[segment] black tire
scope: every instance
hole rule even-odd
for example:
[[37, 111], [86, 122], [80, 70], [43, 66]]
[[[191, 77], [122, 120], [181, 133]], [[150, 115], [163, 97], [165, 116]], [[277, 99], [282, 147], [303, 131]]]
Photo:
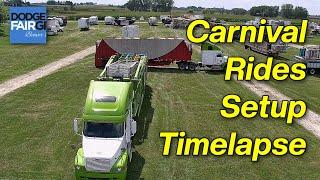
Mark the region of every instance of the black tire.
[[178, 68], [181, 70], [186, 70], [188, 66], [187, 65], [186, 63], [182, 62], [180, 63], [178, 63]]
[[194, 63], [189, 63], [188, 65], [188, 69], [191, 71], [195, 71], [196, 69], [196, 64]]
[[309, 72], [311, 75], [315, 75], [316, 74], [316, 70], [314, 69], [310, 69]]

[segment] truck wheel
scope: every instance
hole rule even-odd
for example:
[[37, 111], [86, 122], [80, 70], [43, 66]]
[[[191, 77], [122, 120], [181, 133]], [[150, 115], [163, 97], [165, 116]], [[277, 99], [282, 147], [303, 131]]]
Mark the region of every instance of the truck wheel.
[[316, 70], [314, 69], [312, 69], [309, 71], [311, 75], [314, 75], [316, 72]]
[[179, 63], [178, 62], [178, 67], [180, 70], [184, 70], [187, 69], [187, 64], [183, 62]]
[[188, 65], [188, 69], [192, 71], [195, 71], [196, 69], [196, 64], [194, 63], [189, 63]]

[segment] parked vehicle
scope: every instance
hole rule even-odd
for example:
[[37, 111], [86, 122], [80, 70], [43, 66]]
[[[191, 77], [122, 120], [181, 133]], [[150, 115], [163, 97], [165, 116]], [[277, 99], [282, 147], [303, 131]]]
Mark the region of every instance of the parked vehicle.
[[115, 21], [115, 25], [120, 26], [125, 26], [134, 24], [135, 20], [135, 18], [120, 17], [118, 18], [116, 18]]
[[225, 56], [221, 50], [216, 46], [212, 44], [208, 43], [203, 43], [201, 47], [201, 61], [199, 64], [200, 67], [207, 67], [211, 69], [209, 70], [225, 70], [227, 64], [228, 58], [228, 56]]
[[156, 26], [158, 22], [157, 18], [155, 17], [150, 17], [148, 20], [149, 27], [150, 26]]
[[154, 38], [144, 39], [127, 39], [112, 38], [108, 39], [102, 39], [101, 41], [97, 41], [96, 46], [95, 62], [95, 66], [98, 68], [104, 67], [106, 63], [106, 59], [108, 59], [114, 55], [118, 54], [129, 53], [144, 54], [148, 54], [148, 66], [162, 66], [169, 65], [173, 63], [177, 64], [178, 68], [182, 70], [190, 70], [194, 71], [197, 67], [202, 68], [209, 68], [209, 70], [224, 70], [228, 57], [223, 55], [222, 51], [218, 48], [210, 43], [206, 43], [202, 45], [201, 54], [201, 62], [199, 63], [192, 60], [192, 47], [190, 43], [181, 38], [168, 38], [158, 39]]
[[63, 27], [67, 25], [67, 17], [65, 16], [57, 16], [57, 18], [61, 18], [63, 22], [61, 26], [63, 26]]
[[129, 25], [127, 26], [123, 26], [122, 29], [122, 37], [125, 38], [139, 38], [140, 34], [140, 29], [138, 25]]
[[160, 15], [160, 21], [163, 22], [163, 20], [168, 19], [168, 18], [171, 19], [171, 16], [169, 15]]
[[92, 25], [98, 25], [99, 24], [98, 17], [96, 16], [93, 16], [89, 17], [89, 24]]
[[58, 34], [59, 28], [60, 27], [58, 22], [57, 20], [52, 18], [48, 18], [46, 22], [46, 28], [48, 37], [49, 36], [53, 36]]
[[[75, 173], [76, 179], [120, 179], [124, 180], [126, 177], [128, 164], [132, 159], [132, 138], [135, 134], [137, 130], [136, 118], [139, 114], [144, 97], [147, 73], [147, 66], [146, 68], [147, 59], [145, 55], [126, 54], [111, 56], [103, 71], [99, 76], [97, 81], [91, 80], [82, 117], [74, 119], [73, 125], [75, 133], [82, 135], [82, 146], [78, 151], [75, 158]], [[79, 127], [83, 125], [83, 130]]]
[[172, 21], [172, 28], [177, 29], [182, 28], [186, 28], [191, 21], [190, 19], [182, 18], [183, 17], [179, 17], [177, 18], [173, 18]]
[[89, 30], [90, 28], [89, 18], [80, 18], [78, 21], [78, 26], [81, 31], [85, 30]]
[[305, 46], [299, 50], [299, 55], [295, 56], [296, 60], [300, 61], [305, 63], [307, 67], [307, 71], [312, 75], [319, 73], [320, 67], [320, 45], [307, 45], [309, 46]]
[[180, 64], [185, 64], [188, 66], [192, 61], [192, 47], [190, 43], [181, 38], [166, 38], [160, 39], [156, 38], [142, 39], [129, 39], [110, 38], [106, 39], [102, 39], [101, 41], [97, 41], [96, 45], [95, 66], [99, 68], [104, 67], [107, 62], [106, 60], [112, 56], [118, 54], [129, 53], [144, 54], [148, 54], [148, 65], [153, 66], [160, 66], [169, 65], [173, 63]]
[[106, 16], [104, 19], [106, 25], [114, 25], [115, 23], [115, 18], [111, 16]]

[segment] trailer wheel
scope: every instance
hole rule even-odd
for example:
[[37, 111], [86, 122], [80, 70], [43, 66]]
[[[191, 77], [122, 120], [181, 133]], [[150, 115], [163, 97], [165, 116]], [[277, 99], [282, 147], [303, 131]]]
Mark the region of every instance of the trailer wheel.
[[181, 70], [186, 70], [187, 68], [187, 64], [183, 62], [179, 62], [181, 63], [178, 63], [178, 68]]
[[315, 69], [312, 69], [309, 71], [311, 75], [315, 75], [316, 71]]
[[192, 71], [195, 71], [196, 69], [196, 64], [194, 63], [189, 63], [188, 65], [188, 69]]

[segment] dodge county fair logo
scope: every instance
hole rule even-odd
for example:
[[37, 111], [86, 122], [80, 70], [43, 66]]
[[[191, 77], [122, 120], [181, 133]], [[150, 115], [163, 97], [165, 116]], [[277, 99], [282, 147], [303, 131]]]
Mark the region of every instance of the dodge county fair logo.
[[13, 44], [45, 44], [46, 42], [46, 29], [45, 25], [46, 19], [46, 7], [11, 7], [10, 10], [10, 43]]

